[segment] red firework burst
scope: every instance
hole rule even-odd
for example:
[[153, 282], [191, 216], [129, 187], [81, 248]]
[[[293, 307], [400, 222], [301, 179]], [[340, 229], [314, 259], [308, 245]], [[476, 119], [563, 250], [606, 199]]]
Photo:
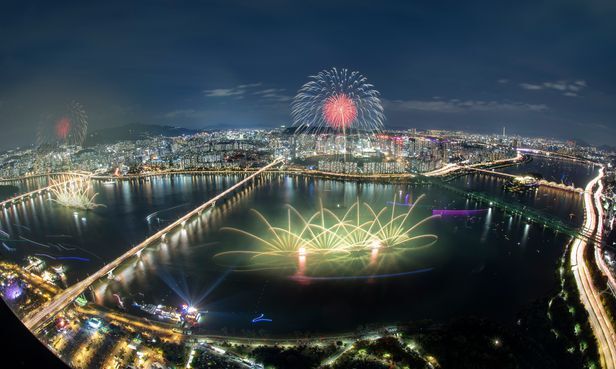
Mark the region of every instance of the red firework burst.
[[71, 126], [71, 122], [69, 118], [67, 117], [63, 117], [57, 121], [55, 128], [55, 131], [57, 138], [62, 139], [66, 139], [69, 133]]
[[341, 129], [350, 127], [357, 116], [357, 108], [354, 102], [345, 93], [340, 93], [327, 98], [323, 107], [323, 115], [327, 124], [336, 129]]

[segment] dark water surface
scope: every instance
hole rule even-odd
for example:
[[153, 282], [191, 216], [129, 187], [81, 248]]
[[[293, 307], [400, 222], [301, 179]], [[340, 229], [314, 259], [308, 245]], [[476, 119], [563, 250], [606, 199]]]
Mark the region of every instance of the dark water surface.
[[541, 174], [544, 179], [558, 183], [563, 183], [567, 185], [572, 185], [583, 188], [591, 179], [597, 175], [599, 168], [598, 166], [582, 164], [568, 160], [564, 160], [556, 158], [551, 158], [540, 156], [531, 156], [533, 160], [531, 162], [499, 169], [497, 171], [513, 174], [521, 174], [536, 173]]
[[[203, 330], [235, 334], [258, 330], [275, 333], [349, 331], [365, 324], [404, 321], [426, 318], [440, 319], [471, 314], [511, 322], [519, 310], [550, 292], [554, 282], [556, 263], [569, 236], [556, 233], [538, 224], [528, 224], [524, 217], [506, 215], [501, 210], [469, 201], [458, 193], [436, 186], [349, 183], [275, 175], [268, 175], [170, 235], [165, 243], [153, 246], [116, 273], [116, 280], [106, 280], [95, 289], [100, 302], [112, 307], [117, 305], [116, 293], [129, 307], [131, 302], [176, 305], [191, 303], [208, 312], [202, 325]], [[12, 236], [5, 244], [18, 250], [12, 253], [2, 249], [2, 257], [17, 260], [28, 254], [36, 253], [53, 265], [58, 257], [76, 256], [90, 261], [61, 261], [68, 269], [68, 279], [73, 281], [95, 271], [150, 234], [239, 180], [242, 176], [194, 175], [177, 175], [113, 184], [94, 183], [98, 202], [106, 206], [89, 211], [75, 211], [61, 207], [48, 199], [39, 198], [5, 210], [0, 218], [0, 226]], [[231, 227], [251, 233], [267, 241], [274, 238], [265, 225], [251, 209], [259, 211], [273, 226], [287, 227], [289, 204], [306, 218], [325, 207], [340, 216], [359, 200], [378, 212], [394, 199], [404, 203], [407, 194], [410, 203], [425, 194], [405, 223], [409, 227], [432, 214], [433, 209], [487, 209], [483, 213], [465, 217], [445, 217], [430, 220], [416, 229], [414, 235], [433, 234], [439, 238], [432, 246], [420, 248], [426, 241], [416, 241], [403, 248], [353, 253], [335, 258], [306, 256], [305, 278], [297, 278], [302, 268], [296, 255], [267, 259], [270, 267], [278, 265], [286, 267], [245, 272], [246, 256], [215, 256], [220, 253], [240, 251], [265, 252], [264, 243], [246, 235], [220, 228]], [[520, 195], [502, 193], [502, 180], [480, 174], [458, 178], [451, 184], [457, 188], [502, 196], [505, 200], [521, 202], [576, 225], [581, 214], [582, 199], [576, 194], [543, 189]], [[366, 206], [362, 204], [359, 217], [362, 222], [375, 218]], [[584, 170], [567, 165], [566, 169], [572, 178]], [[252, 319], [262, 314], [273, 322], [251, 323]], [[407, 207], [399, 206], [396, 214], [406, 211]], [[296, 217], [292, 225], [301, 223]]]

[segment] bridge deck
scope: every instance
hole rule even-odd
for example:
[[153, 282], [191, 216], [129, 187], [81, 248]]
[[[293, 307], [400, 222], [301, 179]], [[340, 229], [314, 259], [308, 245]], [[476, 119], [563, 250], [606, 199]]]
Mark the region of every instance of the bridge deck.
[[135, 246], [113, 261], [103, 266], [100, 270], [79, 282], [76, 283], [56, 296], [48, 303], [39, 309], [33, 314], [24, 318], [23, 323], [31, 330], [35, 329], [48, 319], [63, 309], [97, 280], [103, 277], [131, 257], [137, 254], [150, 245], [162, 239], [169, 232], [173, 230], [177, 227], [182, 226], [193, 216], [200, 213], [205, 209], [213, 205], [219, 200], [231, 193], [263, 172], [278, 164], [282, 163], [283, 159], [279, 158], [248, 176], [234, 185], [188, 213], [166, 227], [149, 237], [139, 244]]
[[[25, 193], [21, 194], [0, 202], [0, 209], [4, 207], [8, 204], [11, 204], [15, 202], [21, 201], [23, 199], [41, 194], [54, 188], [62, 186], [74, 181], [74, 179], [68, 179], [70, 180], [60, 182]], [[87, 177], [87, 174], [77, 173], [71, 173], [67, 175], [83, 177]]]

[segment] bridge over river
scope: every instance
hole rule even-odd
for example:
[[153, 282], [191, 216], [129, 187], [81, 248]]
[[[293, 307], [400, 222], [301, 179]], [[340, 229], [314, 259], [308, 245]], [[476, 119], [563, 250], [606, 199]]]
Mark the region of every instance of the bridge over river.
[[53, 183], [45, 187], [39, 188], [35, 190], [20, 194], [0, 202], [0, 209], [8, 208], [25, 200], [46, 194], [55, 188], [66, 186], [73, 182], [89, 178], [89, 174], [78, 172], [68, 172], [66, 173], [50, 174], [38, 175], [13, 179], [6, 179], [0, 180], [0, 183], [5, 183], [18, 182], [26, 179], [42, 177], [51, 177], [59, 175], [64, 175], [68, 179]]
[[441, 178], [435, 177], [428, 177], [422, 176], [420, 180], [456, 193], [466, 198], [476, 201], [485, 205], [485, 206], [499, 208], [509, 214], [525, 217], [527, 222], [542, 225], [547, 228], [576, 237], [580, 236], [590, 238], [588, 234], [582, 234], [578, 228], [570, 224], [568, 224], [558, 217], [537, 210], [531, 207], [512, 201], [505, 200], [505, 199], [480, 192], [470, 192], [451, 185]]
[[[204, 210], [215, 205], [216, 201], [220, 200], [233, 193], [244, 185], [263, 173], [282, 163], [283, 159], [279, 158], [249, 175], [234, 185], [183, 216], [163, 229], [157, 232], [106, 265], [95, 273], [69, 287], [39, 309], [24, 318], [24, 323], [29, 329], [34, 330], [67, 306], [96, 281], [112, 272], [119, 266], [133, 256], [140, 256], [142, 250], [164, 239], [168, 233], [185, 226], [186, 222], [196, 215], [201, 215]], [[467, 198], [486, 204], [487, 206], [500, 208], [509, 214], [522, 216], [530, 223], [534, 223], [574, 236], [580, 236], [580, 232], [572, 226], [567, 224], [558, 218], [526, 206], [482, 193], [468, 192], [450, 185], [438, 177], [432, 177], [418, 176], [416, 179], [425, 181], [457, 193]]]
[[45, 322], [66, 307], [96, 281], [111, 272], [128, 259], [134, 256], [140, 256], [142, 250], [155, 243], [165, 239], [167, 233], [171, 232], [177, 228], [185, 226], [186, 222], [194, 216], [199, 215], [206, 209], [215, 205], [217, 200], [218, 201], [233, 193], [262, 173], [283, 162], [283, 158], [278, 158], [269, 164], [256, 171], [237, 183], [186, 214], [163, 229], [157, 232], [129, 250], [113, 261], [107, 264], [95, 273], [76, 283], [66, 289], [40, 308], [28, 315], [23, 319], [23, 323], [31, 330], [35, 330]]

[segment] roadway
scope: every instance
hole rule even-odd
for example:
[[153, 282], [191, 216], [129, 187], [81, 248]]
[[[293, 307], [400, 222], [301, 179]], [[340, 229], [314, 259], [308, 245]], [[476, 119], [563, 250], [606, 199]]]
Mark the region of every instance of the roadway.
[[529, 148], [517, 148], [518, 152], [528, 153], [540, 156], [549, 157], [555, 157], [561, 159], [566, 159], [571, 161], [586, 164], [594, 165], [598, 164], [589, 160], [561, 153]]
[[518, 177], [519, 176], [515, 175], [507, 173], [499, 172], [492, 170], [485, 169], [472, 167], [465, 167], [464, 169], [492, 175], [501, 176], [501, 177], [513, 179]]
[[[560, 183], [561, 184], [554, 182], [541, 179], [536, 182], [538, 185], [566, 191], [570, 191], [578, 193], [583, 193], [584, 191], [583, 189], [572, 186], [568, 186], [564, 184]], [[467, 167], [463, 169], [465, 169], [479, 172], [502, 177], [507, 178], [513, 179], [519, 177], [519, 175], [516, 175], [507, 173], [499, 172], [492, 170], [485, 169], [479, 168]]]
[[[456, 173], [456, 172], [465, 170], [478, 172], [510, 179], [518, 177], [518, 175], [494, 171], [493, 169], [480, 168], [485, 166], [492, 167], [502, 165], [513, 164], [522, 160], [523, 157], [518, 150], [517, 157], [503, 159], [490, 162], [485, 162], [467, 165], [455, 164], [448, 164], [443, 167], [430, 172], [422, 174], [427, 177], [438, 177]], [[537, 183], [541, 186], [553, 188], [566, 191], [570, 191], [578, 193], [582, 193], [583, 189], [545, 180], [539, 180]]]
[[[605, 262], [602, 253], [603, 249], [602, 238], [602, 232], [598, 232], [596, 239], [599, 247], [595, 247], [595, 258], [601, 272], [607, 277], [608, 281], [608, 285], [612, 293], [616, 297], [616, 279]], [[598, 213], [599, 227], [603, 220], [604, 216], [603, 207], [601, 202], [601, 198], [603, 190], [603, 185], [601, 181], [599, 181], [597, 190], [594, 195], [595, 208], [596, 208]]]
[[[580, 295], [581, 300], [588, 313], [590, 325], [597, 340], [602, 369], [616, 369], [616, 334], [600, 298], [600, 293], [594, 284], [587, 262], [584, 257], [585, 249], [588, 245], [587, 238], [582, 235], [573, 240], [570, 258], [571, 266]], [[584, 206], [585, 218], [582, 233], [589, 237], [596, 233], [599, 238], [601, 231], [601, 219], [597, 220], [594, 208], [596, 204], [593, 200], [593, 188], [599, 183], [604, 175], [602, 167], [598, 176], [589, 182], [585, 189], [584, 196]], [[594, 196], [600, 196], [602, 189], [600, 184]]]
[[38, 178], [46, 177], [50, 177], [68, 175], [76, 175], [74, 174], [86, 176], [90, 175], [90, 173], [86, 171], [82, 171], [76, 170], [77, 171], [63, 172], [53, 172], [47, 173], [33, 174], [16, 177], [0, 178], [0, 183], [7, 183], [23, 181]]
[[479, 163], [462, 165], [460, 164], [448, 164], [438, 169], [423, 174], [424, 176], [431, 177], [443, 176], [457, 172], [457, 171], [469, 169], [482, 171], [487, 172], [492, 174], [496, 173], [501, 174], [500, 172], [495, 172], [485, 169], [477, 168], [483, 166], [493, 166], [509, 164], [513, 164], [522, 160], [523, 156], [518, 152], [515, 157], [502, 159], [489, 162], [483, 162]]
[[99, 279], [103, 277], [134, 255], [140, 255], [141, 251], [148, 246], [165, 238], [166, 234], [178, 227], [183, 226], [192, 217], [199, 214], [208, 207], [214, 206], [216, 202], [239, 188], [263, 172], [283, 162], [283, 158], [278, 158], [271, 163], [263, 167], [193, 210], [132, 248], [113, 261], [103, 266], [100, 270], [68, 288], [56, 296], [47, 304], [38, 309], [35, 313], [25, 317], [23, 321], [27, 328], [33, 331], [44, 322], [63, 309], [88, 288], [92, 284]]

